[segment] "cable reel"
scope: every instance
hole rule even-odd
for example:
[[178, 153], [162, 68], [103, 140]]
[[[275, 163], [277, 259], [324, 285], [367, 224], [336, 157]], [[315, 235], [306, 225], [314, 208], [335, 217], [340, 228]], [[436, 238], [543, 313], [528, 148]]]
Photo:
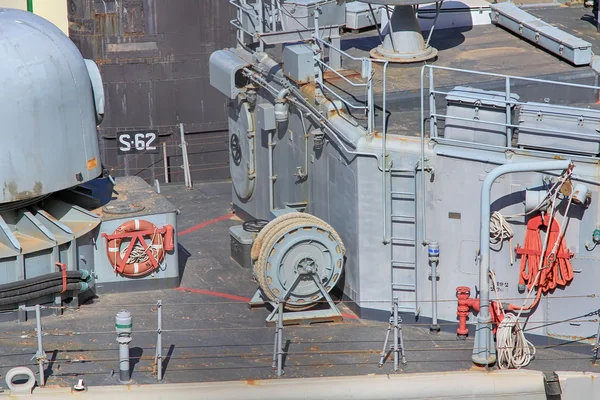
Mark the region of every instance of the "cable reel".
[[321, 290], [310, 275], [315, 275], [327, 293], [333, 289], [341, 277], [344, 263], [345, 248], [341, 239], [335, 230], [327, 223], [312, 215], [300, 213], [291, 213], [280, 216], [272, 221], [260, 231], [253, 245], [252, 252], [254, 263], [254, 275], [266, 297], [273, 301], [285, 299], [285, 307], [289, 310], [302, 310], [310, 308], [324, 297]]

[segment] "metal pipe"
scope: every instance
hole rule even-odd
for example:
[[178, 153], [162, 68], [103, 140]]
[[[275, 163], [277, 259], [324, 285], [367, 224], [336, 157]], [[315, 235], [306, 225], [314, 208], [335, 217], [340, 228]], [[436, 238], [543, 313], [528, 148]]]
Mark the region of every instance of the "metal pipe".
[[180, 122], [180, 130], [183, 161], [184, 174], [185, 182], [185, 186], [191, 188], [193, 187], [189, 163], [187, 148], [187, 143], [185, 140], [184, 124]]
[[164, 177], [165, 183], [169, 183], [168, 168], [168, 161], [167, 146], [166, 142], [163, 142], [163, 157], [164, 171], [165, 179]]
[[394, 371], [398, 371], [399, 367], [399, 342], [398, 319], [398, 298], [394, 298], [393, 303], [393, 311], [394, 333]]
[[[389, 61], [385, 61], [383, 69], [383, 79], [382, 86], [383, 84], [382, 101], [382, 153], [381, 157], [382, 183], [382, 198], [383, 220], [383, 243], [385, 244], [389, 243], [387, 232], [386, 220], [387, 218], [387, 201], [386, 178], [386, 168], [387, 146], [387, 136], [386, 101], [387, 83], [386, 78]], [[391, 259], [393, 250], [391, 250], [390, 255]]]
[[436, 2], [436, 15], [433, 21], [432, 26], [429, 33], [425, 44], [425, 48], [429, 48], [429, 43], [431, 38], [440, 13], [443, 5], [443, 0], [439, 2]]
[[480, 202], [481, 206], [480, 221], [479, 287], [480, 293], [479, 301], [480, 305], [480, 311], [478, 315], [472, 359], [475, 364], [484, 365], [493, 364], [496, 360], [495, 351], [492, 334], [491, 319], [489, 311], [489, 295], [490, 235], [489, 229], [491, 188], [496, 179], [506, 174], [520, 172], [534, 172], [560, 170], [564, 170], [570, 167], [572, 160], [552, 160], [554, 161], [527, 162], [502, 165], [492, 170], [486, 177], [482, 185]]
[[283, 375], [283, 343], [282, 337], [283, 333], [283, 306], [284, 306], [283, 302], [278, 302], [278, 314], [277, 329], [278, 333], [277, 342], [278, 351], [277, 352], [277, 376], [280, 377]]
[[157, 342], [156, 344], [157, 380], [160, 381], [162, 380], [162, 300], [158, 300], [157, 305]]
[[27, 0], [27, 11], [32, 13], [34, 12], [33, 5], [33, 0]]
[[130, 361], [129, 344], [132, 340], [131, 336], [132, 330], [132, 316], [130, 312], [126, 310], [122, 310], [117, 313], [115, 320], [115, 326], [117, 334], [117, 341], [119, 344], [119, 373], [120, 371], [119, 379], [121, 383], [128, 383], [131, 377], [130, 370]]
[[305, 122], [305, 116], [302, 110], [298, 109], [299, 112], [301, 116], [301, 121], [304, 135], [305, 139], [305, 168], [304, 175], [299, 177], [304, 180], [308, 178], [309, 160], [309, 133], [307, 130]]
[[256, 5], [258, 9], [258, 17], [259, 21], [258, 25], [256, 29], [257, 34], [259, 43], [258, 50], [260, 52], [264, 51], [264, 44], [261, 37], [260, 37], [263, 32], [264, 34], [264, 24], [263, 26], [264, 19], [264, 15], [263, 0], [256, 0]]
[[[394, 52], [397, 52], [393, 36], [394, 33], [392, 23], [392, 17], [390, 14], [389, 8], [386, 5], [385, 7], [388, 20], [388, 32], [387, 34], [389, 35], [391, 44]], [[394, 12], [396, 11], [396, 7], [394, 7]]]
[[44, 365], [45, 355], [43, 350], [42, 337], [41, 317], [40, 306], [38, 303], [35, 307], [36, 321], [37, 337], [38, 347], [38, 351], [36, 357], [38, 362], [39, 370], [39, 386], [44, 386], [45, 382], [44, 369]]
[[506, 132], [507, 148], [512, 148], [512, 129], [510, 126], [512, 123], [512, 106], [509, 102], [510, 98], [510, 78], [506, 76], [505, 87], [505, 98], [506, 102], [505, 104], [506, 110], [505, 108], [506, 118]]
[[[426, 67], [425, 65], [421, 71], [421, 121], [420, 125], [421, 133], [421, 146], [419, 166], [421, 171], [421, 221], [422, 245], [427, 245], [427, 241], [425, 213], [425, 187], [426, 183], [425, 174], [425, 135], [424, 92], [424, 75]], [[430, 91], [431, 93], [433, 82], [433, 71], [430, 67], [429, 71], [430, 75]], [[434, 111], [430, 109], [430, 114]], [[417, 202], [416, 196], [414, 201]], [[430, 103], [430, 107], [431, 109], [431, 101]], [[430, 132], [430, 138], [432, 135]]]
[[269, 180], [269, 207], [270, 211], [275, 209], [274, 202], [274, 184], [276, 179], [273, 175], [273, 145], [274, 147], [273, 138], [273, 132], [271, 129], [268, 134], [268, 158]]
[[430, 332], [440, 332], [440, 326], [438, 325], [437, 312], [437, 279], [438, 277], [437, 268], [439, 261], [439, 245], [437, 241], [433, 240], [429, 242], [428, 249], [428, 256], [431, 269], [432, 300], [432, 324], [430, 327]]

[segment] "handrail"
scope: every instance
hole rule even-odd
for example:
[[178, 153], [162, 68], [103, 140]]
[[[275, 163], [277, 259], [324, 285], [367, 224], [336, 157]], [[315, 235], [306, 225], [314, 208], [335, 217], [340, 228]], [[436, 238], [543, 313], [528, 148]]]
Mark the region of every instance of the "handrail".
[[[545, 103], [540, 103], [538, 102], [534, 104], [546, 104], [550, 106], [559, 110], [572, 111], [579, 111], [583, 109], [579, 107], [574, 107], [555, 104]], [[507, 99], [503, 98], [499, 98], [494, 100], [496, 102], [505, 104], [518, 105], [531, 105], [531, 102], [521, 102], [517, 100]], [[477, 100], [481, 100], [481, 97], [474, 95], [465, 94], [461, 93], [459, 97], [463, 98]], [[447, 95], [451, 95], [451, 92], [447, 92], [436, 90], [432, 90], [431, 93], [436, 94]], [[566, 115], [572, 115], [571, 113]]]

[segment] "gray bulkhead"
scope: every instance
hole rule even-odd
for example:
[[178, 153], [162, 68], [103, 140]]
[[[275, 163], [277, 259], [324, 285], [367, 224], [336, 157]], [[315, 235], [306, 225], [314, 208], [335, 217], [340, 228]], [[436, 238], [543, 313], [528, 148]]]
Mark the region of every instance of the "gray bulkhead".
[[[248, 171], [248, 178], [254, 180], [252, 195], [243, 200], [233, 190], [233, 202], [236, 208], [252, 218], [273, 219], [269, 204], [269, 129], [273, 135], [273, 200], [275, 209], [290, 207], [306, 211], [328, 222], [338, 231], [347, 249], [343, 288], [344, 296], [352, 301], [363, 317], [383, 319], [388, 318], [392, 296], [398, 297], [407, 322], [428, 320], [432, 313], [430, 272], [424, 240], [439, 241], [440, 253], [438, 291], [438, 315], [441, 320], [456, 322], [456, 286], [469, 286], [474, 297], [480, 279], [476, 257], [479, 245], [480, 194], [483, 180], [492, 169], [505, 163], [539, 161], [560, 156], [553, 152], [503, 151], [481, 147], [469, 148], [425, 140], [425, 187], [422, 187], [422, 172], [419, 166], [421, 143], [418, 138], [388, 134], [386, 161], [393, 167], [384, 175], [381, 170], [382, 139], [378, 135], [370, 137], [351, 126], [351, 117], [332, 115], [328, 119], [346, 134], [344, 141], [325, 132], [324, 143], [320, 144], [319, 136], [322, 132], [319, 122], [301, 114], [293, 104], [289, 106], [289, 119], [284, 123], [272, 124], [271, 119], [257, 113], [271, 112], [275, 104], [275, 95], [259, 88], [250, 135], [255, 134], [254, 171]], [[563, 338], [592, 336], [598, 324], [579, 317], [598, 309], [598, 302], [594, 297], [599, 249], [588, 251], [585, 247], [598, 223], [599, 203], [595, 159], [574, 157], [576, 166], [573, 180], [586, 183], [591, 193], [591, 204], [587, 207], [576, 205], [571, 206], [565, 238], [568, 249], [575, 254], [572, 263], [575, 274], [573, 281], [565, 288], [560, 287], [543, 296], [527, 323], [530, 333]], [[501, 211], [504, 216], [524, 213], [525, 189], [543, 189], [543, 173], [522, 173], [503, 176], [492, 187], [492, 211]], [[520, 305], [526, 295], [517, 291], [520, 257], [511, 266], [508, 241], [501, 246], [492, 246], [491, 267], [496, 273], [501, 297]], [[511, 250], [519, 243], [522, 247], [525, 234], [525, 218], [513, 220], [514, 237]], [[230, 128], [237, 117], [242, 95], [230, 101]], [[565, 322], [544, 326], [550, 322], [569, 318], [585, 321], [575, 323]], [[557, 219], [562, 224], [565, 204], [558, 206]], [[265, 69], [256, 62], [248, 62], [258, 70]], [[392, 283], [403, 287], [392, 292]], [[243, 51], [230, 50], [244, 58]], [[276, 82], [270, 81], [273, 86], [281, 88]], [[299, 171], [308, 174], [299, 178]]]

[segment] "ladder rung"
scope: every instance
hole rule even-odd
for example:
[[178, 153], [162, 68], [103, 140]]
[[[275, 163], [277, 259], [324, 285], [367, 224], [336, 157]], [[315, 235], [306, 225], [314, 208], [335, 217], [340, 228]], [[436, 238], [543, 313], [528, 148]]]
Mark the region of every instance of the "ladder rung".
[[392, 263], [392, 267], [405, 268], [415, 269], [416, 267], [416, 263], [411, 261], [400, 261], [392, 260], [391, 263]]
[[405, 238], [391, 237], [391, 243], [397, 245], [403, 245], [412, 246], [416, 246], [416, 242], [414, 238]]
[[415, 175], [415, 170], [413, 169], [393, 169], [393, 168], [389, 170], [393, 173], [409, 173], [413, 175]]
[[413, 313], [418, 314], [418, 312], [415, 307], [408, 307], [398, 306], [398, 310], [400, 311], [409, 312], [415, 312]]
[[392, 283], [392, 288], [395, 289], [405, 290], [410, 289], [415, 289], [416, 285], [412, 284], [404, 284]]
[[413, 216], [396, 214], [392, 214], [391, 216], [392, 222], [405, 223], [415, 223], [415, 217]]
[[392, 197], [397, 196], [399, 196], [394, 199], [399, 199], [414, 200], [415, 198], [415, 193], [411, 192], [393, 191], [391, 191], [391, 193]]

